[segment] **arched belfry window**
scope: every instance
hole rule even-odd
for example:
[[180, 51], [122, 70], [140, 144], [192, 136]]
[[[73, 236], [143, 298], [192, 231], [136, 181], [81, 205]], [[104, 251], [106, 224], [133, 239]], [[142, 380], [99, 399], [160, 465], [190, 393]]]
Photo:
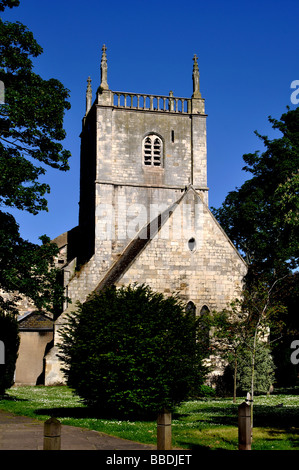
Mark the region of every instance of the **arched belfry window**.
[[162, 139], [158, 136], [154, 134], [150, 134], [145, 137], [143, 141], [143, 159], [144, 165], [149, 166], [153, 166], [157, 167], [162, 166], [163, 160], [163, 144]]

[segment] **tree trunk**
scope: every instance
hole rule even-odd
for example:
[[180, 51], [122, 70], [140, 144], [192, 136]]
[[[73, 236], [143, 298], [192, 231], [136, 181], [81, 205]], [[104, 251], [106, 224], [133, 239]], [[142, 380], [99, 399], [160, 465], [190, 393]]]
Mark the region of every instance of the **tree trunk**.
[[233, 398], [233, 403], [236, 403], [236, 396], [237, 380], [237, 358], [235, 355], [234, 372], [234, 381]]
[[256, 348], [257, 334], [258, 328], [256, 328], [254, 336], [253, 347], [252, 355], [251, 370], [251, 429], [253, 429], [253, 408], [254, 390], [254, 384], [255, 364], [255, 360]]

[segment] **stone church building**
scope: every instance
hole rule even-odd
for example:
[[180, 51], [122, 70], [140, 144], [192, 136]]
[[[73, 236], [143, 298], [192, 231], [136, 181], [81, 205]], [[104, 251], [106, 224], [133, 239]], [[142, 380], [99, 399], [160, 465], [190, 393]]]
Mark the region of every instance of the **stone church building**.
[[205, 312], [224, 308], [233, 299], [239, 296], [246, 269], [246, 264], [213, 216], [208, 206], [206, 127], [205, 102], [201, 95], [197, 57], [193, 58], [193, 93], [191, 98], [175, 97], [172, 91], [166, 96], [113, 91], [108, 87], [106, 46], [102, 46], [101, 81], [93, 101], [90, 77], [88, 81], [86, 96], [86, 113], [82, 121], [79, 217], [78, 226], [56, 238], [60, 251], [58, 262], [62, 269], [66, 294], [72, 302], [64, 306], [64, 310], [54, 324], [54, 344], [44, 357], [44, 382], [46, 386], [64, 382], [58, 357], [59, 330], [65, 322], [65, 313], [74, 310], [77, 301], [83, 302], [91, 292], [100, 290], [109, 285], [121, 286], [135, 283], [148, 285], [152, 288], [167, 295], [175, 292], [200, 315]]

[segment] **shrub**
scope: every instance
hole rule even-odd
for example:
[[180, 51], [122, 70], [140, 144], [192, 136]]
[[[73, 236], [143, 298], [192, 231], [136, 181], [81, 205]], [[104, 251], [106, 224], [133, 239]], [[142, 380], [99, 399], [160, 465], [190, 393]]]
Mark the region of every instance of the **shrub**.
[[18, 324], [13, 314], [6, 314], [0, 309], [0, 341], [2, 341], [4, 345], [4, 353], [5, 363], [0, 365], [0, 395], [4, 394], [6, 389], [10, 388], [14, 382], [14, 378], [15, 366], [18, 354], [19, 343]]
[[[260, 341], [257, 344], [255, 359], [254, 384], [254, 393], [257, 394], [266, 393], [275, 380], [275, 366], [267, 344]], [[242, 356], [238, 359], [237, 382], [238, 389], [241, 394], [244, 394], [251, 391], [251, 376], [252, 372], [251, 367], [252, 351], [248, 348], [243, 350]]]
[[149, 287], [136, 285], [116, 289], [112, 287], [90, 297], [86, 303], [78, 305], [78, 311], [70, 315], [68, 324], [63, 333], [63, 341], [61, 347], [61, 357], [65, 363], [64, 371], [69, 385], [88, 404], [107, 411], [125, 414], [159, 412], [165, 408], [171, 411], [173, 407], [197, 392], [205, 377], [205, 370], [201, 362], [203, 355], [200, 347], [201, 343], [196, 341], [198, 330], [194, 315], [190, 314], [176, 296], [165, 297], [161, 294], [152, 292]]
[[216, 397], [216, 389], [215, 391], [212, 387], [205, 385], [201, 385], [199, 389], [198, 396], [199, 397], [211, 398]]

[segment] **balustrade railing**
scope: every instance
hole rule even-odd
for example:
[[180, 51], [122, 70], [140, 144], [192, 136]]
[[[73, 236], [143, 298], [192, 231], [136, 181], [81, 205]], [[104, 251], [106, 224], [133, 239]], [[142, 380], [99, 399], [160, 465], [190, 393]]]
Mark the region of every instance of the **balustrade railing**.
[[174, 97], [171, 91], [169, 96], [156, 95], [140, 94], [124, 92], [113, 92], [113, 106], [121, 108], [156, 111], [164, 112], [187, 113], [191, 113], [191, 99], [186, 98]]

